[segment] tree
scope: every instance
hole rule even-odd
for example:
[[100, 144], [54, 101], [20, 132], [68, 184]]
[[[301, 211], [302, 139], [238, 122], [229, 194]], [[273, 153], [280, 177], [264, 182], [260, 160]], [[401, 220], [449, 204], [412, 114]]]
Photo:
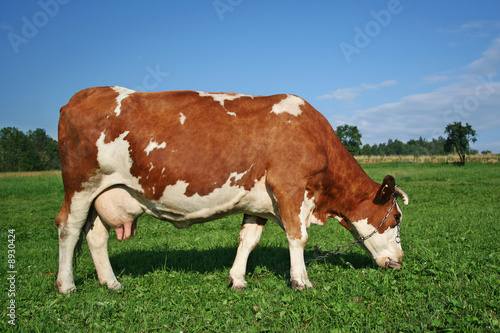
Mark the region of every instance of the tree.
[[0, 171], [29, 171], [33, 170], [33, 166], [38, 162], [36, 160], [37, 156], [33, 147], [25, 134], [16, 128], [12, 127], [8, 127], [0, 129]]
[[60, 162], [58, 154], [58, 143], [48, 135], [44, 129], [37, 128], [35, 131], [28, 131], [27, 135], [29, 139], [33, 145], [38, 155], [39, 160], [39, 164], [37, 165], [37, 169], [42, 170], [60, 169]]
[[361, 149], [361, 155], [370, 156], [372, 155], [372, 150], [370, 145], [369, 144], [365, 144]]
[[336, 127], [336, 133], [339, 138], [349, 152], [353, 155], [359, 154], [361, 145], [361, 138], [362, 136], [357, 127], [358, 126], [352, 126], [345, 124], [345, 125]]
[[0, 172], [11, 171], [32, 171], [56, 169], [60, 169], [60, 163], [58, 153], [58, 143], [46, 134], [45, 130], [41, 129], [31, 130], [26, 134], [14, 127], [5, 127], [0, 130]]
[[394, 153], [397, 155], [405, 155], [406, 153], [406, 151], [405, 144], [401, 141], [397, 139], [396, 139], [392, 145]]
[[447, 125], [444, 133], [448, 135], [445, 144], [445, 151], [452, 152], [454, 148], [458, 154], [460, 158], [460, 164], [465, 165], [466, 158], [466, 154], [469, 153], [470, 147], [469, 142], [476, 142], [476, 131], [472, 129], [471, 125], [467, 123], [464, 127], [461, 122], [455, 122]]

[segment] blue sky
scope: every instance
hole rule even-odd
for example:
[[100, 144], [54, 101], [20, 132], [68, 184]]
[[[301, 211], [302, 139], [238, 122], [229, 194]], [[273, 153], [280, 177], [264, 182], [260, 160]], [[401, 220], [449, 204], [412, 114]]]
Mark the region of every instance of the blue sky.
[[118, 85], [137, 90], [152, 91], [189, 89], [215, 92], [224, 91], [260, 95], [290, 93], [300, 95], [327, 117], [334, 128], [345, 123], [359, 127], [364, 145], [385, 142], [390, 138], [405, 141], [422, 137], [429, 140], [442, 136], [446, 125], [454, 121], [469, 122], [479, 135], [473, 148], [500, 153], [500, 82], [497, 76], [500, 65], [500, 3], [496, 1], [418, 1], [412, 0], [356, 1], [340, 0], [336, 1], [178, 0], [146, 1], [43, 0], [39, 1], [2, 1], [0, 18], [0, 127], [13, 126], [23, 130], [43, 128], [56, 139], [59, 110], [78, 90], [93, 86]]

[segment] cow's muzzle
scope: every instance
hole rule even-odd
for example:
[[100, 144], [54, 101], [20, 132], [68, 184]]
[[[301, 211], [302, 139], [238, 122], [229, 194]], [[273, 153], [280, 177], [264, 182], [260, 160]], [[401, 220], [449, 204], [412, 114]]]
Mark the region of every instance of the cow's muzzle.
[[378, 257], [380, 258], [376, 258], [375, 261], [377, 265], [383, 268], [389, 268], [400, 269], [404, 267], [400, 264], [402, 261], [402, 257], [398, 260], [397, 261], [392, 259], [388, 257]]

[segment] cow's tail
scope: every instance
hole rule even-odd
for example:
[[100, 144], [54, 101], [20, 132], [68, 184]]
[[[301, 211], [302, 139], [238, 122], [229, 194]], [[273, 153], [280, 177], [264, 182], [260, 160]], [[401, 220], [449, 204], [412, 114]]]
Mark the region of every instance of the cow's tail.
[[87, 232], [92, 228], [95, 217], [94, 214], [96, 214], [95, 210], [92, 205], [84, 225], [81, 230], [80, 235], [79, 233], [79, 238], [75, 246], [73, 254], [73, 263], [76, 269], [78, 261], [83, 251], [82, 247], [83, 241]]
[[82, 246], [85, 236], [89, 231], [89, 230], [93, 228], [94, 222], [97, 216], [97, 213], [95, 209], [93, 204], [92, 204], [89, 210], [87, 218], [83, 226], [79, 235], [79, 238], [75, 246], [73, 256], [73, 262], [76, 269], [77, 263], [77, 261], [81, 255], [83, 251]]
[[73, 256], [73, 263], [76, 269], [78, 260], [82, 253], [82, 247], [84, 236], [85, 234], [83, 228], [80, 233], [79, 238], [75, 246]]

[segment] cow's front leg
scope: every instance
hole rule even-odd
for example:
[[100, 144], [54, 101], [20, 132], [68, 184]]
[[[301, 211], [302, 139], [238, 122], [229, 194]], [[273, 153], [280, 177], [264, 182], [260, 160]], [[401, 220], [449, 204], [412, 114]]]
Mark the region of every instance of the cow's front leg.
[[266, 219], [254, 216], [244, 215], [243, 222], [239, 236], [239, 244], [233, 265], [230, 271], [230, 275], [228, 279], [228, 286], [232, 285], [232, 288], [239, 290], [246, 288], [246, 284], [245, 277], [248, 258], [251, 252], [259, 243], [263, 228], [267, 220]]
[[109, 227], [103, 224], [95, 209], [92, 209], [88, 221], [85, 226], [84, 230], [89, 248], [95, 265], [99, 282], [101, 285], [106, 284], [109, 289], [117, 290], [122, 288], [121, 284], [117, 280], [112, 269], [109, 258], [107, 245], [109, 236]]
[[309, 281], [305, 265], [304, 256], [304, 249], [307, 239], [307, 234], [305, 230], [303, 230], [303, 234], [301, 238], [292, 239], [287, 233], [289, 243], [290, 259], [291, 268], [290, 269], [290, 273], [291, 285], [293, 289], [303, 290], [307, 288], [312, 288], [311, 282]]

